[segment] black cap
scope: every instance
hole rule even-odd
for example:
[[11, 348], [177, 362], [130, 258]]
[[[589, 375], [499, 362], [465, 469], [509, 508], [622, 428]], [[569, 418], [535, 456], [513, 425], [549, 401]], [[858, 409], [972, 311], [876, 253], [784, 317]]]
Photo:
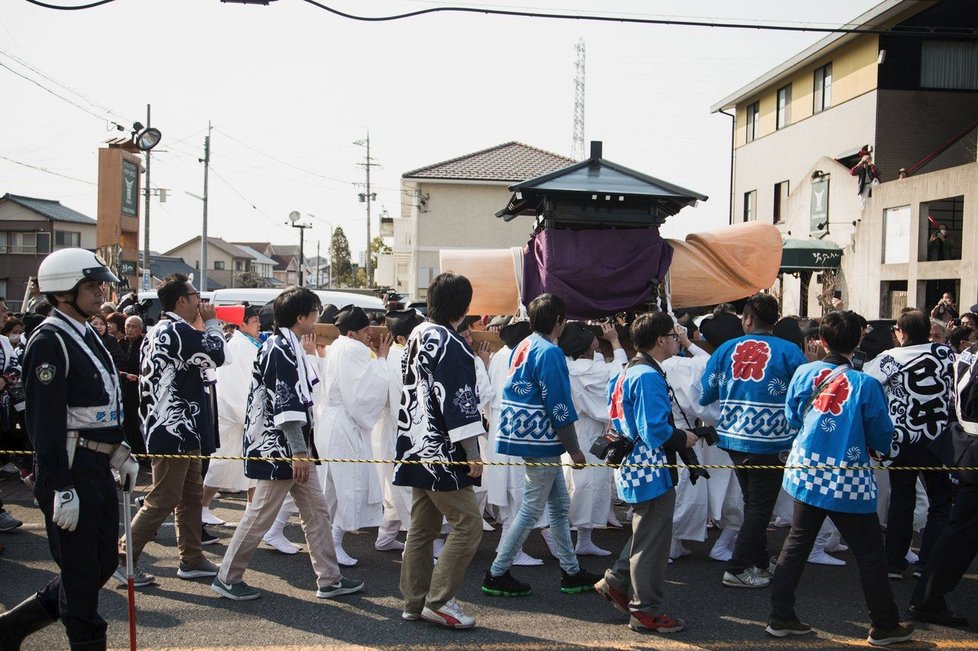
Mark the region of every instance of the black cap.
[[261, 320], [260, 308], [251, 305], [247, 303], [244, 303], [244, 312], [242, 322], [245, 323], [252, 317], [257, 317]]
[[595, 339], [595, 335], [589, 330], [583, 326], [580, 322], [573, 321], [566, 324], [558, 340], [558, 345], [562, 350], [566, 356], [576, 359], [587, 353], [592, 344]]
[[692, 337], [693, 333], [697, 331], [698, 327], [695, 322], [693, 315], [687, 312], [680, 315], [676, 319], [678, 324], [686, 328], [688, 336]]
[[334, 324], [339, 310], [334, 304], [327, 304], [322, 307], [322, 314], [317, 318], [317, 323], [324, 324]]
[[413, 309], [407, 310], [393, 310], [386, 312], [385, 319], [385, 325], [393, 337], [409, 337], [414, 328], [425, 320], [417, 311]]
[[352, 331], [357, 331], [370, 325], [370, 321], [365, 311], [361, 308], [350, 304], [340, 309], [336, 316], [335, 323], [342, 336]]
[[704, 319], [700, 324], [700, 330], [705, 339], [715, 348], [717, 348], [727, 341], [744, 335], [743, 327], [740, 319], [735, 315], [728, 312], [721, 312], [710, 318]]
[[522, 341], [532, 333], [532, 329], [528, 321], [515, 321], [506, 326], [502, 327], [499, 331], [500, 338], [506, 346], [513, 349]]
[[976, 305], [972, 305], [969, 309], [969, 312], [976, 314], [978, 314], [978, 303], [974, 304]]

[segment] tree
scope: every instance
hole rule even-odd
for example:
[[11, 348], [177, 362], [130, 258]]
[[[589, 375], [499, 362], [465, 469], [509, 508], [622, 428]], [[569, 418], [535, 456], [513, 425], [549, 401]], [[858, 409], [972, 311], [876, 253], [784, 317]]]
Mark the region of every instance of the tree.
[[341, 227], [335, 227], [330, 244], [330, 256], [333, 280], [335, 284], [349, 286], [355, 282], [353, 275], [353, 268], [348, 240]]
[[391, 253], [392, 249], [385, 242], [384, 238], [381, 236], [376, 236], [371, 242], [370, 251], [371, 249], [371, 263], [372, 269], [376, 270], [377, 268], [379, 254], [384, 253], [384, 254]]
[[235, 275], [234, 280], [234, 286], [241, 288], [262, 288], [266, 286], [264, 279], [255, 271], [245, 271]]

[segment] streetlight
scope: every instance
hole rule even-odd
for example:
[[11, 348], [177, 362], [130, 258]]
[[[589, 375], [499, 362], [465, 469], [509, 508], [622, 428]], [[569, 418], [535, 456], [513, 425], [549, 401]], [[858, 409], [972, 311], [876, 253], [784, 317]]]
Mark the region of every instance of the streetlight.
[[289, 215], [290, 226], [300, 229], [299, 273], [299, 278], [298, 285], [301, 287], [304, 283], [304, 231], [314, 226], [310, 223], [298, 223], [301, 216], [300, 212], [296, 211], [292, 211]]
[[[131, 138], [134, 145], [141, 151], [145, 153], [146, 164], [145, 169], [144, 237], [142, 290], [148, 291], [150, 283], [150, 210], [151, 187], [150, 183], [151, 151], [160, 141], [162, 137], [160, 130], [153, 127], [148, 127], [137, 121], [132, 126]], [[150, 122], [150, 105], [147, 105], [147, 126]]]

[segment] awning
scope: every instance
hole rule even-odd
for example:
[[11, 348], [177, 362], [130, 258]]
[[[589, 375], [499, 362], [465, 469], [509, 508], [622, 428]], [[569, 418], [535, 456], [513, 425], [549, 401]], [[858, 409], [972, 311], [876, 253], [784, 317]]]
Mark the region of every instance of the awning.
[[806, 271], [813, 271], [834, 270], [839, 268], [843, 252], [842, 248], [830, 241], [811, 239], [807, 240], [793, 239], [786, 239], [783, 243], [782, 257], [780, 269], [780, 273], [790, 273]]

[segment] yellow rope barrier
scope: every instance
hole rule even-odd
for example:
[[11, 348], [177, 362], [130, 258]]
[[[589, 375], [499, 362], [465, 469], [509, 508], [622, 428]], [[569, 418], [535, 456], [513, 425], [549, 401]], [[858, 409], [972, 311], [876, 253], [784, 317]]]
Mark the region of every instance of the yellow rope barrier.
[[[145, 454], [133, 453], [137, 459], [214, 460], [279, 462], [301, 461], [319, 463], [348, 463], [465, 466], [472, 465], [514, 467], [567, 467], [579, 469], [587, 467], [662, 468], [679, 469], [683, 468], [702, 469], [727, 469], [748, 468], [754, 470], [845, 470], [928, 471], [949, 472], [958, 470], [971, 471], [978, 471], [978, 466], [898, 466], [852, 465], [845, 466], [824, 464], [802, 465], [735, 465], [701, 464], [696, 465], [645, 463], [634, 464], [624, 463], [619, 466], [612, 466], [602, 463], [587, 463], [580, 465], [569, 463], [550, 462], [498, 461], [441, 461], [335, 458], [295, 457], [256, 457], [213, 455], [169, 454]], [[32, 450], [0, 450], [0, 454], [13, 455], [34, 455]]]

